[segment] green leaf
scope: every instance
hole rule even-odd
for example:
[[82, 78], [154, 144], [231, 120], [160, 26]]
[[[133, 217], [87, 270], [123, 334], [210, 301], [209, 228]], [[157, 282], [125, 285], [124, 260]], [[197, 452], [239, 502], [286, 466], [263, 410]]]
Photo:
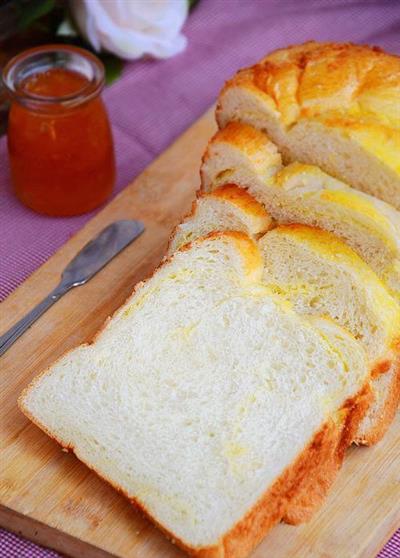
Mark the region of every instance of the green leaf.
[[124, 63], [121, 59], [109, 53], [97, 53], [97, 55], [102, 61], [105, 67], [105, 80], [108, 85], [112, 83], [119, 78], [122, 72], [123, 67]]
[[33, 22], [45, 15], [51, 12], [55, 7], [55, 0], [31, 0], [27, 2], [20, 3], [20, 14], [18, 24], [18, 30], [24, 30], [30, 27]]
[[189, 7], [189, 11], [190, 11], [196, 6], [199, 1], [200, 0], [188, 0]]

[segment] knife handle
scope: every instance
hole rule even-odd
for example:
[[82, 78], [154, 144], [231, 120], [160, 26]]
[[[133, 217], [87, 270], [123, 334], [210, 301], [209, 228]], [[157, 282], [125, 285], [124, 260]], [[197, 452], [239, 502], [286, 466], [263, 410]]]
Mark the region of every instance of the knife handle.
[[0, 356], [2, 356], [23, 333], [45, 312], [67, 292], [72, 286], [65, 286], [60, 283], [52, 292], [29, 312], [7, 331], [2, 335], [0, 337]]

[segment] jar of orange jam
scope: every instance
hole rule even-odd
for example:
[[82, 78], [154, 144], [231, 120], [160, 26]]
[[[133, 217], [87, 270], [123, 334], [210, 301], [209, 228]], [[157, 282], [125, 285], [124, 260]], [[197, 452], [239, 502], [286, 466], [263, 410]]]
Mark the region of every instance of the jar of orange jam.
[[11, 60], [4, 69], [3, 81], [11, 97], [11, 104], [8, 127], [8, 146], [12, 181], [17, 197], [27, 206], [37, 212], [53, 216], [69, 216], [85, 213], [101, 205], [111, 194], [115, 179], [115, 164], [113, 142], [108, 116], [100, 95], [104, 85], [104, 69], [102, 64], [94, 55], [80, 48], [60, 45], [51, 45], [25, 51]]

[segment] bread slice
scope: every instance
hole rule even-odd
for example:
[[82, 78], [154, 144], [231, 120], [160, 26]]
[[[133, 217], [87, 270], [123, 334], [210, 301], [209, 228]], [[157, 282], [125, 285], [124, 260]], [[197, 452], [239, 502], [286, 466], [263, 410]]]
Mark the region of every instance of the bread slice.
[[197, 199], [193, 204], [191, 213], [177, 226], [171, 238], [167, 254], [171, 254], [184, 245], [212, 232], [223, 231], [241, 231], [253, 238], [257, 238], [269, 229], [272, 223], [271, 219], [263, 205], [258, 202], [243, 189], [234, 185], [228, 184], [214, 190], [210, 193], [199, 195]]
[[349, 187], [344, 183], [331, 177], [315, 166], [293, 163], [276, 172], [276, 165], [272, 166], [274, 174], [265, 181], [265, 169], [261, 174], [254, 160], [268, 160], [271, 149], [270, 143], [263, 132], [253, 129], [253, 158], [248, 157], [243, 165], [245, 172], [235, 167], [238, 157], [232, 155], [232, 151], [242, 150], [242, 159], [246, 158], [246, 151], [240, 146], [241, 138], [249, 134], [249, 126], [231, 122], [228, 126], [230, 132], [222, 131], [216, 134], [206, 152], [202, 168], [203, 190], [207, 192], [224, 184], [224, 174], [227, 169], [237, 185], [247, 189], [258, 201], [264, 205], [272, 217], [279, 223], [300, 223], [315, 226], [330, 231], [344, 240], [370, 265], [396, 296], [400, 299], [400, 213], [387, 203]]
[[217, 119], [220, 126], [224, 128], [229, 121], [245, 122], [267, 132], [282, 153], [286, 163], [297, 161], [315, 165], [356, 188], [384, 200], [400, 209], [400, 57], [386, 53], [375, 47], [346, 44], [308, 42], [301, 45], [278, 50], [265, 57], [255, 66], [240, 71], [225, 86], [220, 95], [217, 110]]
[[[288, 303], [260, 283], [263, 269], [261, 254], [255, 243], [242, 233], [220, 233], [195, 242], [166, 261], [152, 277], [140, 286], [104, 327], [91, 344], [81, 346], [66, 354], [32, 383], [18, 401], [23, 412], [40, 427], [125, 494], [185, 550], [204, 558], [240, 558], [246, 556], [274, 523], [296, 511], [290, 502], [300, 496], [299, 488], [308, 474], [314, 479], [329, 464], [328, 485], [332, 481], [352, 431], [365, 410], [369, 374], [363, 347], [345, 330], [328, 320], [299, 317]], [[321, 483], [308, 493], [309, 501], [322, 500], [326, 488]]]
[[371, 445], [381, 439], [392, 421], [400, 400], [400, 307], [370, 267], [349, 247], [331, 233], [303, 225], [283, 225], [262, 236], [260, 244], [265, 263], [264, 280], [271, 288], [293, 304], [294, 308], [301, 314], [328, 315], [348, 330], [365, 345], [369, 356], [375, 400], [358, 430], [355, 442]]
[[[282, 158], [275, 144], [263, 133], [253, 126], [238, 122], [231, 122], [224, 128], [218, 131], [210, 141], [203, 157], [200, 172], [203, 190], [209, 192], [217, 186], [229, 183], [234, 184], [249, 183], [250, 193], [256, 198], [256, 193], [251, 190], [253, 183], [252, 179], [255, 172], [260, 182], [259, 186], [263, 189], [265, 184], [269, 184], [275, 175], [282, 167]], [[258, 188], [256, 183], [253, 188]]]

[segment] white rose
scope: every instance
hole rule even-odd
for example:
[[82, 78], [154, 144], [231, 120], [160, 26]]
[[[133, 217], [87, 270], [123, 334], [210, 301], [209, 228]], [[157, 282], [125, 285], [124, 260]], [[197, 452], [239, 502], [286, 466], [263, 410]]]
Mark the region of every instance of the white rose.
[[104, 49], [111, 52], [124, 59], [135, 59], [145, 55], [150, 55], [160, 58], [166, 58], [174, 55], [185, 49], [187, 40], [180, 32], [188, 14], [188, 0], [71, 0], [71, 7], [74, 18], [80, 30], [86, 38], [97, 51]]

